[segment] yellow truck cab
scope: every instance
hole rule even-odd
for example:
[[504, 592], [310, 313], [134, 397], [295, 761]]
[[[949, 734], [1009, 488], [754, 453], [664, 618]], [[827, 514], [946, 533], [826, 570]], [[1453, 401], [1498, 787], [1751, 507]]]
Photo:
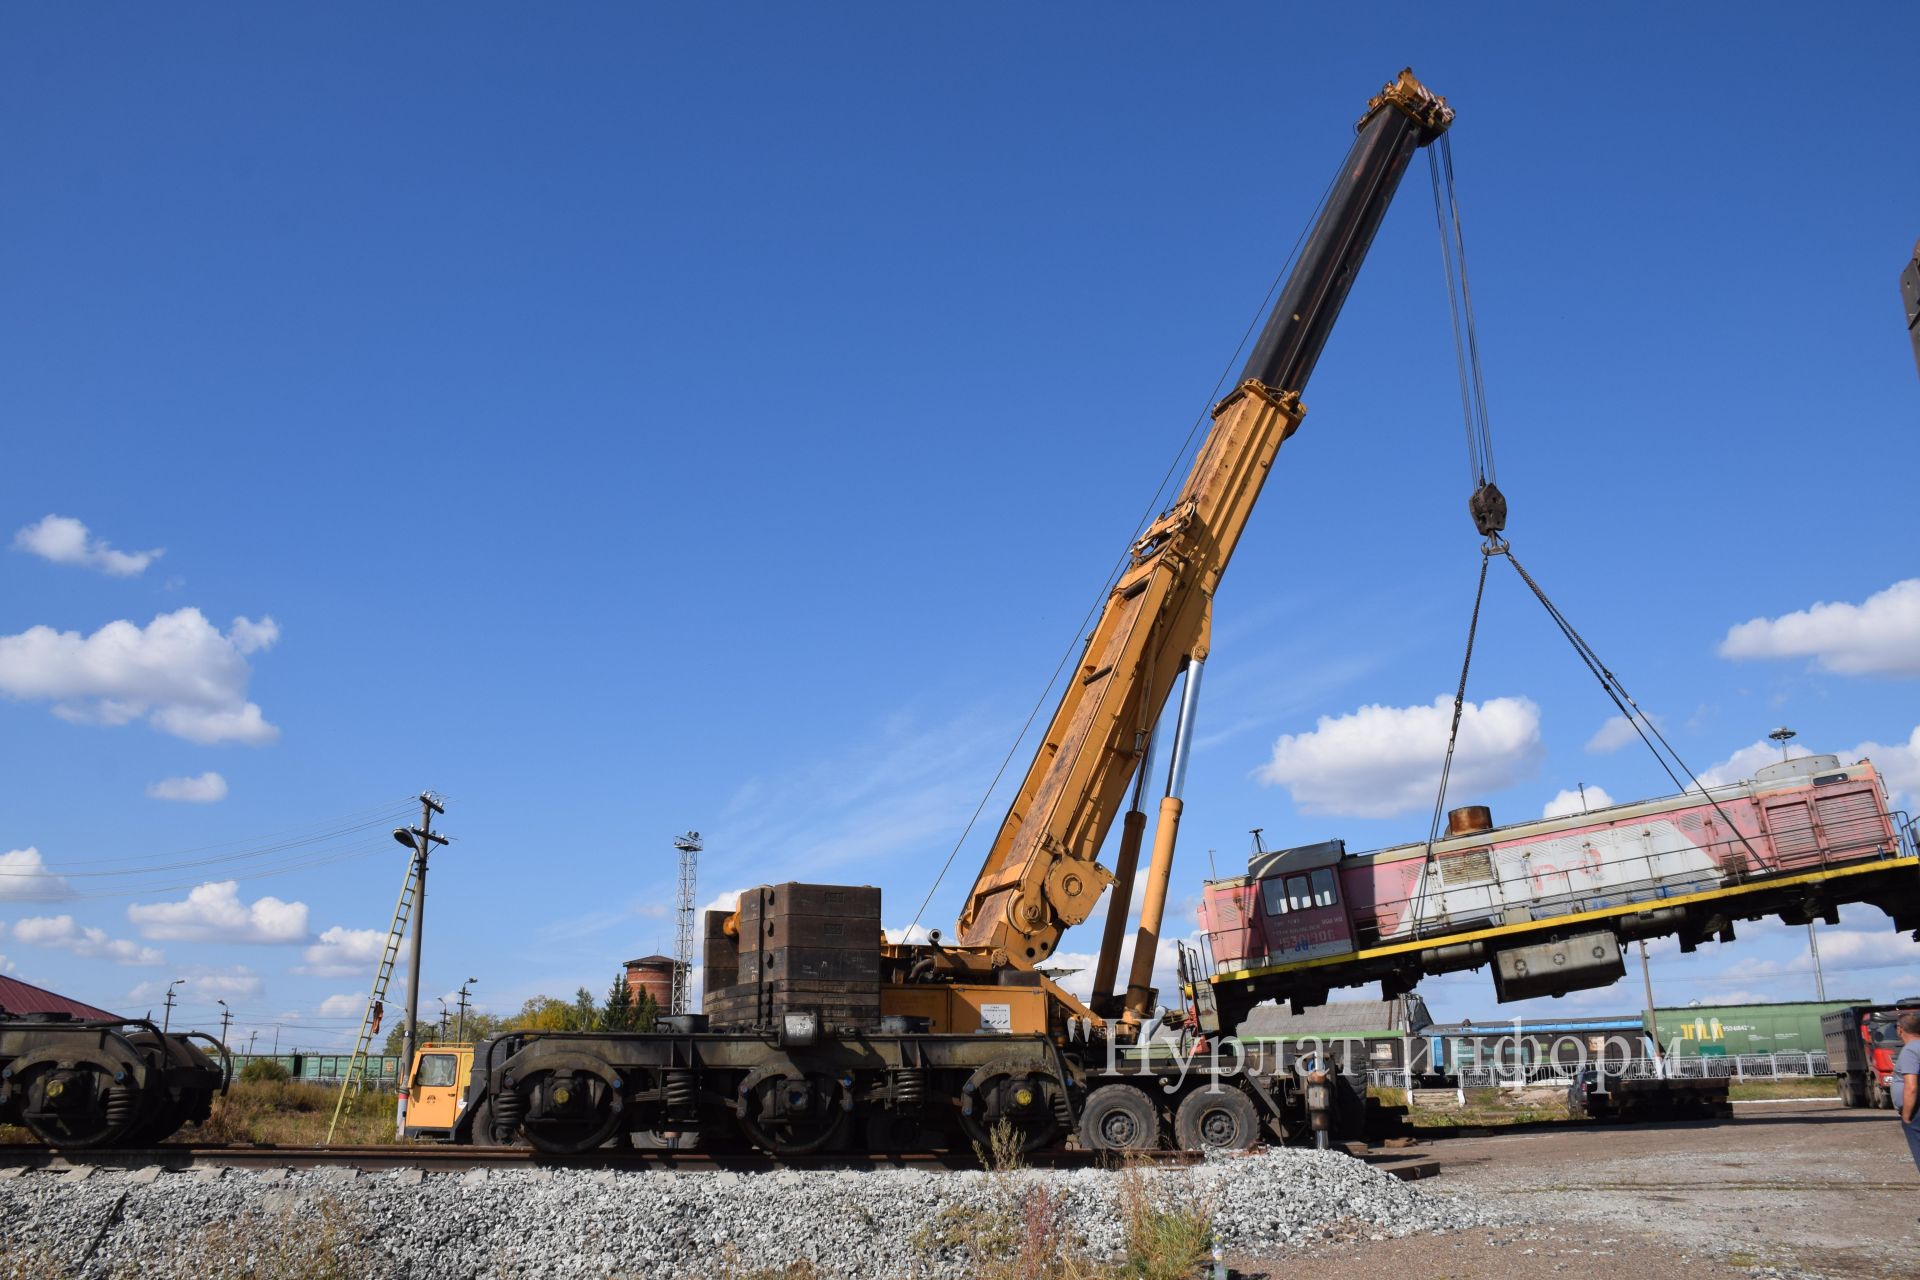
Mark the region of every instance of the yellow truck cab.
[[470, 1043], [427, 1044], [417, 1050], [408, 1079], [409, 1095], [403, 1140], [451, 1141], [454, 1127], [464, 1106], [474, 1058], [474, 1046]]

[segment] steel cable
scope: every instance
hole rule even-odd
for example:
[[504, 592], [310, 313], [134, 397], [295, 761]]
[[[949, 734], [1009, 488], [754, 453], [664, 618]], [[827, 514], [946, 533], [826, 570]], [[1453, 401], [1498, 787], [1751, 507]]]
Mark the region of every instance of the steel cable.
[[1102, 608], [1130, 558], [1135, 543], [1154, 518], [1169, 481], [1177, 473], [1237, 363], [1310, 232], [1322, 214], [1339, 173], [1328, 182], [1230, 356], [1151, 497], [1123, 551], [1082, 620], [985, 791], [902, 937], [903, 942], [917, 925], [1003, 777], [1078, 646], [1083, 647], [1090, 638], [1085, 629]]

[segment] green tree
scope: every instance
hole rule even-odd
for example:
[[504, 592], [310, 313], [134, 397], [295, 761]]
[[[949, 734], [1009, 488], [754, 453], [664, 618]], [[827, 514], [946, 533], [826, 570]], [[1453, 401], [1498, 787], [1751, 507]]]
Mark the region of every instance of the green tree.
[[613, 1032], [633, 1031], [636, 1012], [632, 992], [624, 972], [618, 972], [610, 988], [601, 1015], [602, 1029]]
[[239, 1080], [245, 1083], [286, 1083], [290, 1077], [288, 1069], [273, 1058], [253, 1058], [246, 1063], [239, 1073]]
[[650, 1032], [654, 1030], [661, 1012], [659, 1005], [651, 994], [643, 989], [633, 1011], [632, 1030], [639, 1032]]
[[599, 1029], [600, 1019], [598, 1004], [592, 994], [586, 987], [582, 986], [577, 989], [571, 1010], [571, 1025], [566, 1029], [576, 1031], [593, 1031]]

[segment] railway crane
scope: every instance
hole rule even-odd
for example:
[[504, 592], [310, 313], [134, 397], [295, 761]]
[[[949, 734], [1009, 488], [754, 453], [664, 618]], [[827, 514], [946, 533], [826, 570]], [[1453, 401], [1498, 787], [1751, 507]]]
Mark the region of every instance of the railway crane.
[[[882, 944], [878, 890], [793, 883], [748, 890], [734, 913], [708, 913], [704, 1013], [667, 1019], [655, 1034], [507, 1034], [480, 1045], [456, 1141], [525, 1141], [555, 1153], [588, 1150], [622, 1133], [698, 1134], [703, 1142], [745, 1141], [776, 1154], [803, 1154], [857, 1141], [879, 1150], [981, 1143], [1009, 1128], [1029, 1150], [1077, 1136], [1092, 1148], [1247, 1146], [1265, 1138], [1325, 1137], [1344, 1108], [1323, 1072], [1177, 1070], [1142, 1042], [1158, 1005], [1153, 980], [1215, 595], [1280, 448], [1304, 420], [1303, 392], [1412, 155], [1446, 133], [1454, 113], [1407, 70], [1375, 95], [1234, 388], [1212, 409], [1211, 424], [1176, 500], [1132, 542], [1086, 646], [971, 887], [952, 937]], [[1087, 920], [1107, 891], [1113, 892], [1089, 1001], [1080, 1001], [1043, 972], [1066, 930]], [[1118, 963], [1136, 887], [1142, 904], [1130, 971], [1120, 986]], [[1138, 874], [1150, 797], [1159, 821], [1144, 877]], [[1112, 869], [1096, 860], [1116, 820], [1122, 833]]]

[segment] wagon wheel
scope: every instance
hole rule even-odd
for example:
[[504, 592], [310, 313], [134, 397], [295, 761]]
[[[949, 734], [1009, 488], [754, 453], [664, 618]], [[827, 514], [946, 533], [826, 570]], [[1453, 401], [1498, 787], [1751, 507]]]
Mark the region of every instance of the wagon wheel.
[[87, 1148], [111, 1145], [128, 1134], [140, 1117], [141, 1092], [131, 1081], [115, 1081], [113, 1072], [100, 1063], [81, 1062], [69, 1067], [47, 1062], [30, 1067], [10, 1082], [14, 1094], [22, 1100], [19, 1110], [22, 1123], [43, 1142], [56, 1147]]
[[622, 1121], [622, 1103], [614, 1084], [594, 1072], [569, 1066], [535, 1072], [516, 1086], [526, 1106], [520, 1130], [535, 1149], [549, 1154], [568, 1155], [591, 1151], [609, 1141]]
[[845, 1128], [848, 1112], [841, 1104], [841, 1086], [832, 1077], [819, 1074], [791, 1074], [770, 1070], [755, 1071], [739, 1086], [737, 1111], [740, 1128], [756, 1146], [774, 1155], [789, 1156], [809, 1154], [827, 1147], [839, 1137]]
[[1006, 1124], [1012, 1128], [1018, 1153], [1025, 1154], [1039, 1150], [1056, 1140], [1073, 1119], [1063, 1085], [1051, 1072], [1030, 1062], [999, 1060], [977, 1069], [964, 1085], [959, 1102], [961, 1124], [968, 1137], [983, 1153], [995, 1150], [995, 1130]]

